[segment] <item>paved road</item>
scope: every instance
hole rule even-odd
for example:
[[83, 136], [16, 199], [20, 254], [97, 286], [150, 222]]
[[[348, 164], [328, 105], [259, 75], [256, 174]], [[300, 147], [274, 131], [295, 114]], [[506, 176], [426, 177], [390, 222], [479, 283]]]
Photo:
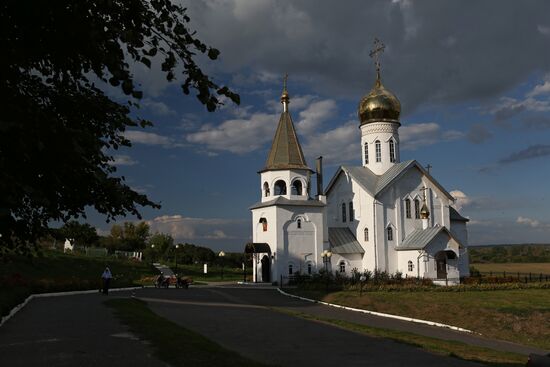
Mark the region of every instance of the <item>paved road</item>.
[[452, 358], [435, 355], [418, 348], [384, 339], [365, 336], [325, 324], [306, 320], [271, 310], [267, 307], [285, 307], [304, 312], [315, 305], [279, 295], [274, 289], [240, 289], [230, 288], [196, 287], [188, 290], [160, 289], [146, 289], [136, 292], [136, 296], [148, 302], [153, 311], [185, 327], [195, 331], [224, 346], [250, 358], [267, 363], [282, 366], [300, 365], [323, 366], [376, 366], [421, 365], [425, 367], [434, 366], [478, 366], [480, 365]]
[[[79, 295], [34, 299], [11, 319], [0, 328], [0, 365], [12, 367], [45, 366], [89, 367], [106, 366], [157, 367], [168, 366], [152, 356], [149, 346], [131, 335], [127, 330], [113, 315], [110, 308], [105, 307], [102, 302], [108, 297], [117, 297], [117, 292], [106, 296], [99, 294]], [[129, 297], [129, 292], [120, 292]]]

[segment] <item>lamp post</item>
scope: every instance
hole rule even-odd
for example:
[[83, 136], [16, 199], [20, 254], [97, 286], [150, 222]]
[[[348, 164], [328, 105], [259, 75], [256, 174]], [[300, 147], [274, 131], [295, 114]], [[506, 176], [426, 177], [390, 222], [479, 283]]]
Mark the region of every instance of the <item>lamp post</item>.
[[332, 252], [329, 250], [324, 250], [321, 254], [325, 268], [326, 278], [327, 276], [326, 285], [326, 290], [328, 293], [329, 277], [328, 268], [330, 261], [331, 255], [332, 257]]
[[223, 265], [224, 267], [223, 259], [225, 255], [225, 252], [224, 251], [220, 251], [218, 255], [220, 259], [221, 263], [221, 278], [223, 281]]
[[154, 249], [155, 245], [153, 244], [151, 244], [151, 265], [153, 265], [154, 257]]
[[176, 272], [175, 270], [176, 276], [178, 273], [178, 266], [177, 255], [179, 247], [179, 244], [176, 244], [175, 247], [175, 268]]
[[365, 282], [366, 278], [367, 277], [363, 274], [362, 274], [359, 279], [360, 281], [360, 298], [362, 295], [363, 283]]

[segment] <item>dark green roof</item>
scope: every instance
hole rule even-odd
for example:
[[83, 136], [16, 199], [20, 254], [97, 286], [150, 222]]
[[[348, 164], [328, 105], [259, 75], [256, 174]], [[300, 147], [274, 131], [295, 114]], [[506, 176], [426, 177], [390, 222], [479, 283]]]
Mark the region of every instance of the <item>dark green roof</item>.
[[362, 247], [351, 230], [347, 227], [328, 227], [329, 241], [331, 246], [331, 250], [333, 253], [344, 254], [354, 254], [358, 253], [361, 254], [366, 253]]
[[295, 169], [305, 169], [310, 170], [306, 163], [291, 117], [288, 112], [282, 112], [279, 122], [266, 163], [265, 168], [261, 171], [272, 170]]

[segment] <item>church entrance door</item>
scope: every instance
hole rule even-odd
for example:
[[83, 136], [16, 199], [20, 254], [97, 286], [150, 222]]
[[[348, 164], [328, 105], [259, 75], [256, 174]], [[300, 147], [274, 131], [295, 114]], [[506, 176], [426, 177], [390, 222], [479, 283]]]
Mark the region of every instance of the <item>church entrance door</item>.
[[445, 253], [446, 252], [440, 251], [442, 252], [438, 252], [435, 256], [436, 264], [437, 275], [437, 279], [446, 279], [447, 277], [447, 261], [446, 263], [447, 257]]
[[269, 257], [270, 256], [264, 255], [261, 260], [262, 270], [262, 282], [270, 282], [270, 261]]

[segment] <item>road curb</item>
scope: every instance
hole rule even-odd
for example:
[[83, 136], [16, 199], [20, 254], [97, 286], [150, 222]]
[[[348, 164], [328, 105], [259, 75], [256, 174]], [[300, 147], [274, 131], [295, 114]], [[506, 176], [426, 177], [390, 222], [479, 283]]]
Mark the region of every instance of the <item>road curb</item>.
[[[87, 294], [98, 293], [97, 289], [92, 290], [73, 291], [63, 292], [58, 292], [46, 293], [32, 294], [26, 298], [23, 302], [13, 308], [7, 315], [2, 317], [0, 321], [0, 328], [6, 322], [10, 319], [19, 311], [29, 303], [32, 299], [37, 298], [55, 297], [76, 295]], [[113, 292], [133, 290], [141, 289], [144, 287], [133, 287], [117, 288], [109, 289], [109, 292]]]
[[294, 298], [313, 303], [321, 304], [332, 307], [339, 308], [355, 312], [358, 312], [377, 316], [382, 317], [395, 319], [405, 321], [419, 323], [442, 328], [446, 328], [457, 331], [473, 334], [482, 335], [476, 332], [458, 327], [441, 323], [425, 320], [406, 317], [390, 314], [383, 313], [361, 309], [339, 305], [312, 299], [307, 298], [295, 295], [285, 292], [279, 288], [276, 289], [282, 294], [289, 297]]

